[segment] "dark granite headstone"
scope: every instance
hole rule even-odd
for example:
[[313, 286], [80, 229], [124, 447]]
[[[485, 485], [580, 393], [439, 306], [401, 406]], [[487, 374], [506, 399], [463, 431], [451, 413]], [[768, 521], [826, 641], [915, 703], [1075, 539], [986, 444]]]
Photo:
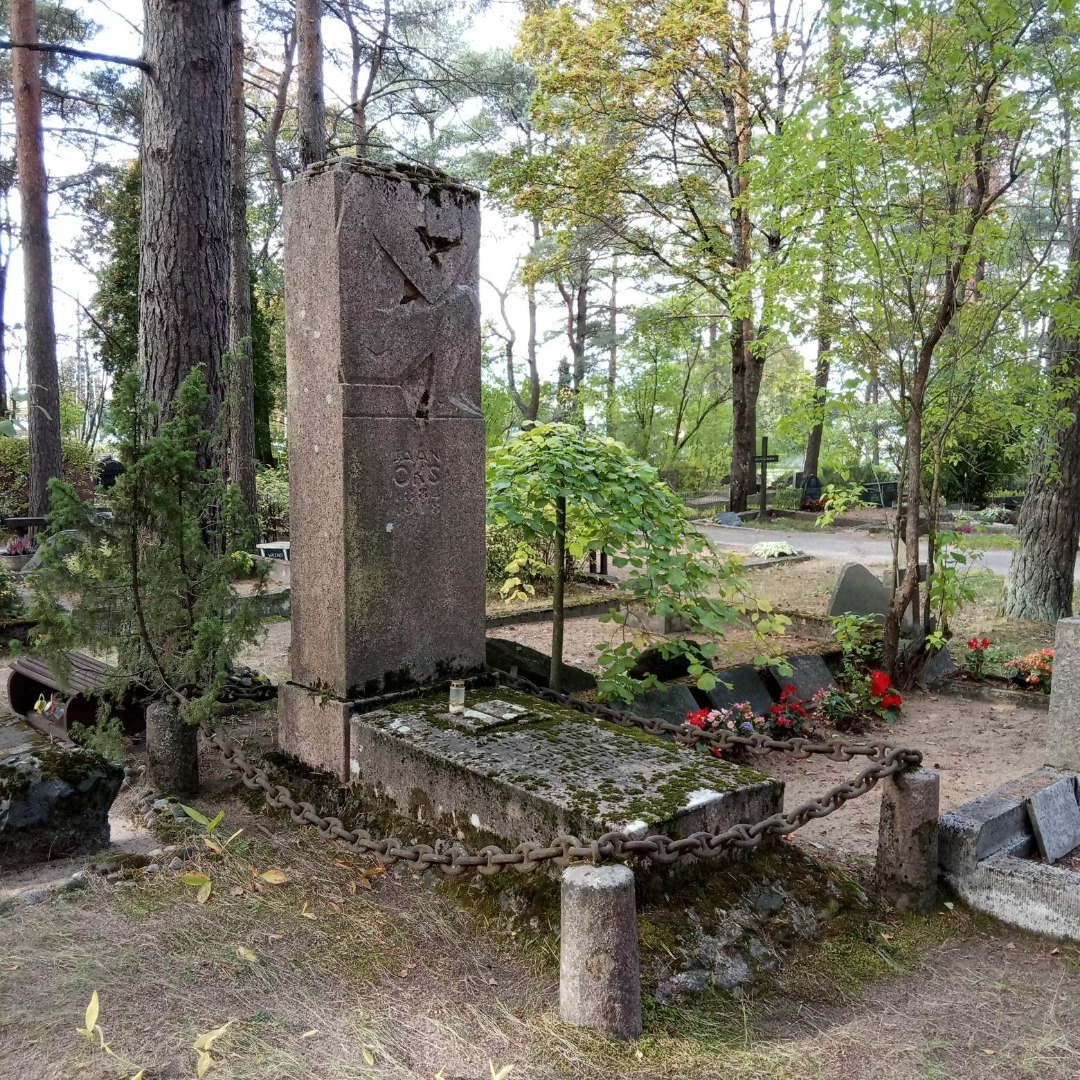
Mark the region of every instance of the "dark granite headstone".
[[[488, 636], [486, 640], [486, 661], [489, 666], [507, 672], [516, 667], [520, 676], [541, 687], [548, 687], [550, 672], [550, 655], [509, 639]], [[594, 676], [586, 670], [564, 663], [562, 669], [563, 692], [572, 694], [595, 689], [597, 684]]]
[[849, 614], [862, 616], [875, 615], [884, 620], [889, 608], [889, 593], [886, 587], [865, 567], [857, 563], [848, 563], [842, 567], [827, 608], [827, 615], [833, 617]]
[[958, 669], [950, 650], [946, 646], [935, 653], [926, 664], [923, 674], [924, 681], [927, 687], [932, 688], [939, 686], [954, 676]]
[[671, 723], [683, 723], [688, 712], [696, 711], [701, 708], [689, 686], [685, 684], [675, 684], [637, 694], [630, 707], [630, 712], [640, 717], [664, 719]]
[[732, 512], [725, 512], [718, 515], [715, 520], [717, 524], [730, 527], [743, 527], [743, 522], [739, 514]]
[[742, 702], [748, 702], [756, 715], [765, 715], [775, 702], [757, 669], [752, 665], [742, 665], [718, 673], [718, 685], [706, 694], [712, 709], [723, 709]]
[[805, 481], [802, 486], [802, 497], [804, 502], [820, 502], [822, 494], [822, 486], [819, 479], [816, 474], [812, 474], [805, 479]]
[[791, 676], [783, 676], [770, 668], [766, 674], [766, 681], [777, 697], [786, 685], [794, 685], [795, 695], [799, 700], [806, 701], [810, 699], [821, 690], [837, 687], [831, 672], [821, 655], [814, 654], [789, 657], [785, 660], [792, 670]]
[[[641, 679], [650, 673], [663, 682], [667, 682], [686, 677], [689, 673], [689, 668], [692, 660], [682, 652], [666, 657], [661, 646], [651, 646], [640, 653], [629, 674], [632, 678]], [[687, 644], [696, 645], [694, 641], [687, 641]]]
[[1075, 777], [1066, 777], [1029, 796], [1026, 800], [1027, 807], [1040, 852], [1047, 862], [1054, 863], [1080, 846], [1080, 804], [1078, 804]]

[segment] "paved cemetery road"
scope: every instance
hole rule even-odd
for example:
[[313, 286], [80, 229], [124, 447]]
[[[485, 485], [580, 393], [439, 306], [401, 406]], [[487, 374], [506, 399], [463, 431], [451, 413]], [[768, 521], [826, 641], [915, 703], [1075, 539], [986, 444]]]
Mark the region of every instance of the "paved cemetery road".
[[[883, 564], [891, 562], [890, 542], [884, 537], [871, 536], [860, 530], [849, 529], [815, 532], [797, 530], [783, 531], [774, 529], [762, 530], [746, 526], [739, 528], [708, 525], [701, 525], [701, 530], [717, 547], [745, 550], [760, 542], [785, 540], [798, 550], [814, 556], [841, 562], [861, 562], [865, 564]], [[1002, 576], [1007, 573], [1013, 554], [1011, 550], [992, 549], [982, 552], [982, 558], [976, 565], [989, 569]], [[925, 546], [921, 551], [925, 559]]]

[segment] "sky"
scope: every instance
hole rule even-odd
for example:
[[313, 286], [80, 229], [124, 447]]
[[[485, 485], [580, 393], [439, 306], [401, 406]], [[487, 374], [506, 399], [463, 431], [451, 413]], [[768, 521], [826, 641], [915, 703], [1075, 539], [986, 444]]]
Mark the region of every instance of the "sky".
[[[78, 204], [54, 190], [51, 195], [54, 304], [60, 364], [74, 355], [80, 305], [88, 304], [97, 286], [93, 273], [71, 254], [83, 235], [85, 222]], [[69, 0], [69, 4], [101, 28], [83, 48], [136, 58], [141, 52], [140, 32], [141, 5], [132, 0]], [[516, 226], [488, 208], [484, 213], [481, 249], [481, 276], [503, 285], [510, 277], [517, 261], [527, 250], [528, 236], [520, 222]], [[10, 260], [5, 309], [8, 332], [6, 368], [9, 387], [25, 385], [23, 346], [23, 262], [17, 247]], [[513, 47], [520, 9], [516, 0], [494, 0], [466, 37], [469, 44], [482, 49]], [[56, 130], [62, 121], [46, 119], [46, 146], [46, 166], [53, 190], [68, 176], [83, 172], [87, 166], [87, 157], [62, 141]], [[566, 345], [557, 334], [562, 315], [550, 307], [542, 316], [541, 334], [555, 338], [540, 350], [544, 374], [551, 376]], [[97, 148], [97, 160], [118, 163], [132, 160], [138, 151], [130, 144], [103, 141]], [[510, 299], [509, 310], [520, 340], [524, 341], [527, 323], [524, 297]], [[324, 73], [330, 90], [336, 90], [343, 100], [346, 96], [345, 74], [326, 63]], [[498, 316], [498, 299], [488, 286], [481, 285], [481, 298], [485, 318]], [[101, 65], [90, 61], [77, 61], [69, 71], [69, 82], [77, 83], [81, 74]], [[0, 118], [6, 136], [11, 137], [13, 122], [10, 115]], [[328, 45], [337, 25], [333, 20], [326, 20]], [[18, 217], [18, 192], [12, 196], [13, 216]], [[126, 77], [133, 80], [138, 74], [132, 70]]]

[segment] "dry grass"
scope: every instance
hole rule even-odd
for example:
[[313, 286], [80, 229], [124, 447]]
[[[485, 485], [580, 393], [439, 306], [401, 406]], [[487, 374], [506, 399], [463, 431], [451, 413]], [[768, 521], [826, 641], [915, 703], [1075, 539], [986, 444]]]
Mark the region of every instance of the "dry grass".
[[[177, 873], [141, 874], [116, 887], [95, 878], [86, 889], [35, 908], [17, 908], [0, 919], [1, 1076], [6, 1078], [131, 1077], [74, 1034], [93, 989], [101, 992], [101, 1024], [112, 1047], [157, 1080], [194, 1077], [196, 1036], [231, 1019], [237, 1022], [215, 1047], [218, 1080], [350, 1080], [354, 1078], [488, 1080], [490, 1062], [515, 1066], [511, 1077], [651, 1080], [708, 1077], [802, 1080], [943, 1077], [1001, 1078], [1074, 1075], [1080, 1062], [1080, 951], [1009, 935], [954, 912], [884, 927], [882, 942], [837, 941], [815, 949], [785, 973], [786, 988], [767, 1002], [706, 995], [673, 1007], [647, 1006], [645, 1038], [631, 1045], [613, 1044], [559, 1022], [553, 942], [542, 935], [517, 945], [458, 895], [404, 871], [373, 876], [366, 890], [360, 873], [374, 865], [326, 845], [313, 833], [265, 819], [227, 801], [227, 826], [246, 828], [237, 848], [223, 861], [199, 858], [215, 889], [204, 907]], [[288, 883], [262, 886], [255, 875], [271, 867], [286, 871]], [[879, 1061], [868, 1047], [888, 1047]]]

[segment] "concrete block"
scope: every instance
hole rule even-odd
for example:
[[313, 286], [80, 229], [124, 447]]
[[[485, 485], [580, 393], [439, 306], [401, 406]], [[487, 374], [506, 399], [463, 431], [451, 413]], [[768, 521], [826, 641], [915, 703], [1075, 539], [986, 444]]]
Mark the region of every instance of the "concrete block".
[[738, 822], [755, 822], [782, 809], [783, 784], [748, 769], [640, 732], [586, 717], [574, 711], [500, 689], [497, 696], [529, 710], [516, 724], [471, 731], [461, 730], [449, 721], [445, 698], [402, 702], [390, 710], [354, 715], [351, 720], [351, 776], [402, 815], [512, 842], [547, 841], [562, 832], [591, 839], [613, 829], [643, 835], [658, 831], [676, 835], [725, 829]]
[[1080, 714], [1076, 705], [1080, 697], [1080, 618], [1072, 617], [1060, 620], [1056, 623], [1052, 688], [1049, 707], [1046, 764], [1064, 769], [1080, 772]]
[[560, 952], [560, 1015], [565, 1022], [593, 1029], [615, 1039], [634, 1039], [642, 1033], [642, 1020], [639, 955], [634, 875], [625, 865], [570, 867], [562, 874]]
[[900, 910], [926, 914], [933, 910], [937, 899], [938, 853], [939, 775], [934, 769], [922, 767], [887, 777], [883, 782], [876, 870], [877, 889]]
[[284, 683], [278, 689], [278, 745], [281, 750], [297, 757], [314, 767], [336, 775], [344, 784], [350, 779], [349, 751], [349, 716], [352, 708], [349, 703], [292, 683]]

